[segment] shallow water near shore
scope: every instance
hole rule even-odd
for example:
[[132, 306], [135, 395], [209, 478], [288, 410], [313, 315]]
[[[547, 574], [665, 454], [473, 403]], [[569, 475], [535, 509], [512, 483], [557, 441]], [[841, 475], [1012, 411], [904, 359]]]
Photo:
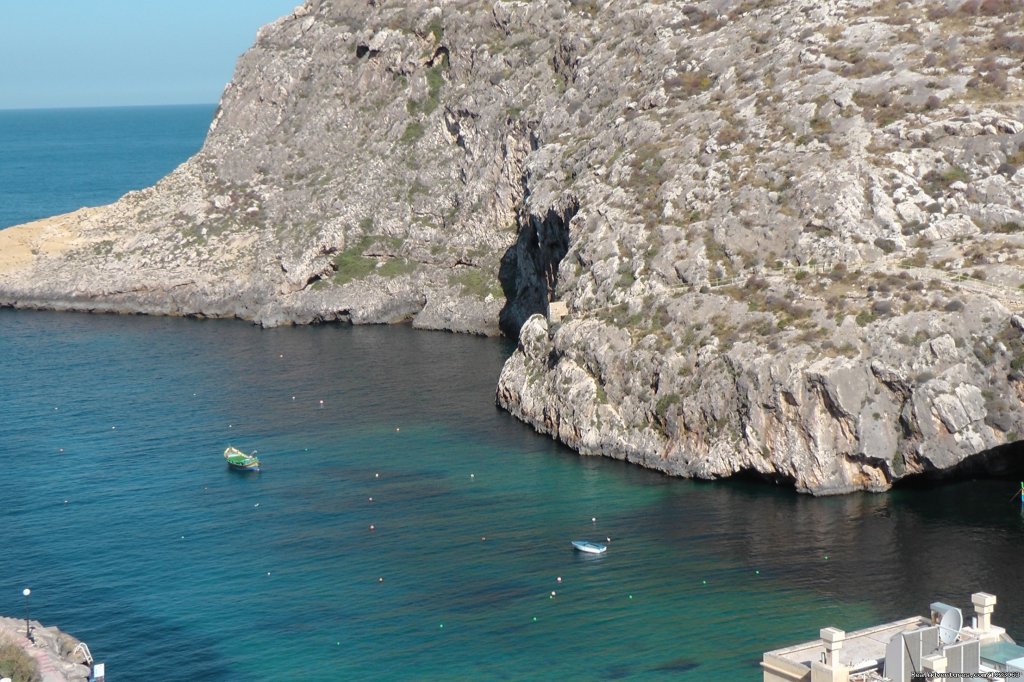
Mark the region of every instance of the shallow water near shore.
[[[1024, 633], [1024, 600], [1017, 598], [1016, 563], [1024, 522], [1006, 481], [969, 482], [928, 489], [816, 499], [758, 482], [703, 483], [674, 479], [615, 461], [577, 456], [494, 408], [492, 391], [509, 344], [497, 340], [393, 328], [316, 327], [263, 330], [241, 322], [82, 315], [0, 310], [0, 458], [5, 503], [0, 507], [0, 613], [22, 615], [21, 587], [32, 587], [31, 614], [86, 640], [113, 679], [277, 680], [284, 679], [693, 679], [759, 679], [758, 660], [764, 650], [813, 638], [825, 624], [850, 629], [925, 611], [936, 598], [970, 609], [969, 592], [985, 589], [1000, 596], [995, 622]], [[267, 467], [261, 475], [231, 472], [220, 457], [227, 444], [258, 450]], [[612, 539], [605, 556], [574, 554], [571, 538]]]

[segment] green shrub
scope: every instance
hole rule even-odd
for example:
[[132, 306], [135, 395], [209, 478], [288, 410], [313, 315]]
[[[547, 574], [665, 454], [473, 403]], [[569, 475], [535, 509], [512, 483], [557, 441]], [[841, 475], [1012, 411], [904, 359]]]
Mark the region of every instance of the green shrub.
[[436, 42], [440, 42], [444, 35], [444, 29], [440, 17], [435, 17], [430, 23], [427, 28], [428, 32], [432, 34]]
[[452, 276], [449, 281], [460, 286], [463, 295], [484, 298], [489, 294], [496, 298], [502, 298], [504, 293], [496, 276], [492, 273], [475, 268], [468, 268]]
[[375, 267], [375, 272], [382, 277], [391, 278], [412, 272], [417, 269], [418, 264], [401, 257], [389, 259], [379, 267]]
[[873, 322], [875, 318], [873, 314], [869, 311], [865, 310], [860, 312], [856, 317], [855, 320], [858, 326], [864, 327]]
[[422, 137], [425, 131], [423, 124], [417, 121], [413, 121], [408, 124], [405, 129], [400, 140], [402, 144], [408, 145], [413, 143]]
[[40, 682], [41, 678], [36, 661], [26, 652], [13, 642], [5, 641], [0, 641], [0, 677], [9, 677], [15, 682]]
[[663, 422], [665, 421], [669, 409], [674, 405], [679, 404], [681, 400], [680, 395], [673, 393], [662, 396], [658, 401], [655, 408], [659, 419]]
[[343, 284], [353, 280], [364, 278], [373, 272], [376, 265], [376, 260], [362, 256], [363, 246], [357, 246], [338, 253], [333, 260], [334, 267], [336, 272], [332, 279], [335, 284]]

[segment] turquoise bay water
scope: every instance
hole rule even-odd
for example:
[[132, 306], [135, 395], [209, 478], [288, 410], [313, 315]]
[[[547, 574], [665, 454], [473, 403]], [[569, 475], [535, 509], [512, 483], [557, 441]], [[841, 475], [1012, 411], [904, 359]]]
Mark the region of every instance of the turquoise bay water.
[[[493, 407], [493, 386], [508, 345], [492, 340], [394, 328], [325, 327], [263, 330], [237, 322], [77, 315], [0, 310], [0, 459], [4, 496], [0, 511], [0, 613], [22, 614], [21, 587], [32, 587], [32, 616], [59, 625], [89, 642], [116, 679], [176, 679], [173, 662], [182, 662], [195, 680], [472, 679], [726, 679], [758, 679], [757, 660], [763, 650], [813, 637], [826, 624], [851, 628], [923, 611], [936, 598], [969, 607], [969, 592], [983, 588], [1001, 595], [997, 621], [1023, 632], [1024, 616], [1014, 569], [1024, 522], [1000, 482], [973, 482], [924, 491], [814, 499], [755, 482], [701, 483], [672, 479], [607, 459], [577, 457]], [[267, 468], [259, 476], [228, 471], [219, 455], [228, 444], [261, 451]], [[569, 539], [612, 537], [606, 556], [575, 555]]]
[[[999, 595], [995, 621], [1024, 636], [1024, 604], [1016, 571], [1024, 528], [1019, 506], [1008, 501], [1017, 482], [975, 481], [927, 489], [815, 499], [757, 482], [702, 483], [668, 478], [611, 460], [578, 457], [493, 407], [494, 382], [511, 346], [503, 341], [394, 328], [323, 327], [263, 330], [238, 322], [103, 316], [0, 310], [0, 613], [23, 616], [22, 587], [32, 587], [31, 615], [87, 640], [113, 680], [588, 679], [757, 680], [760, 652], [815, 637], [825, 624], [851, 629], [924, 611], [937, 598], [969, 609], [969, 593], [982, 589]], [[0, 179], [15, 177], [20, 162], [49, 183], [25, 183], [23, 204], [0, 181], [1, 207], [12, 223], [108, 200], [150, 179], [107, 180], [92, 202], [76, 195], [75, 180], [98, 149], [83, 139], [51, 157], [31, 148], [10, 156], [7, 140], [0, 145]], [[143, 138], [174, 127], [142, 110], [89, 110], [103, 157], [126, 162], [148, 149], [116, 131], [141, 128]], [[220, 454], [228, 444], [261, 451], [267, 470], [258, 476], [227, 471]], [[198, 146], [211, 109], [205, 117], [180, 115], [180, 157], [165, 156], [167, 171]], [[576, 555], [568, 540], [612, 538], [606, 556]], [[66, 111], [54, 139], [81, 128]], [[54, 147], [43, 117], [28, 124], [40, 126], [41, 148]]]

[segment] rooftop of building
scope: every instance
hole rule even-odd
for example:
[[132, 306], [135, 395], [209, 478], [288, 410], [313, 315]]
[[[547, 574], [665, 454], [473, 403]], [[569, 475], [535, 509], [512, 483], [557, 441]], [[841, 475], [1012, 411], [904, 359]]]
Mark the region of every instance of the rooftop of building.
[[[990, 623], [996, 600], [995, 596], [981, 592], [971, 595], [977, 615], [965, 627], [961, 610], [939, 602], [932, 603], [930, 616], [914, 616], [849, 632], [830, 627], [821, 629], [818, 639], [764, 653], [762, 660], [765, 680], [810, 680], [812, 669], [842, 673], [835, 677], [817, 677], [813, 679], [848, 679], [852, 682], [888, 679], [880, 676], [894, 637], [907, 633], [906, 642], [916, 643], [906, 651], [916, 670], [931, 665], [946, 665], [945, 660], [929, 662], [929, 658], [945, 656], [940, 651], [950, 653], [956, 661], [961, 670], [1014, 670], [1024, 659], [1024, 649], [1013, 642], [1004, 629]], [[963, 646], [972, 646], [974, 664], [963, 664], [960, 655], [952, 651]], [[916, 654], [909, 653], [916, 646]]]
[[[877, 668], [880, 660], [884, 659], [886, 647], [892, 636], [900, 632], [907, 632], [931, 625], [931, 619], [921, 616], [915, 616], [846, 633], [842, 648], [838, 652], [838, 662], [849, 667], [851, 672]], [[823, 661], [826, 652], [825, 641], [820, 638], [812, 641], [763, 653], [763, 660], [766, 664], [771, 659], [779, 659], [805, 666], [809, 669], [814, 661]]]

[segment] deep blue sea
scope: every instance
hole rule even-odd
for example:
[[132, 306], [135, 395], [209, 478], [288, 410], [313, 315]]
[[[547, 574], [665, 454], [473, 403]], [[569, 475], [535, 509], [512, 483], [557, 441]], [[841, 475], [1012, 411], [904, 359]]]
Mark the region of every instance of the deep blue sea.
[[[827, 624], [849, 629], [925, 612], [935, 599], [959, 605], [969, 617], [971, 591], [997, 593], [995, 621], [1024, 637], [1024, 598], [1018, 589], [1024, 518], [1011, 497], [1017, 482], [971, 481], [937, 487], [817, 499], [753, 480], [710, 483], [674, 479], [608, 459], [579, 457], [494, 407], [495, 380], [512, 346], [505, 341], [394, 327], [327, 326], [263, 330], [246, 323], [0, 310], [0, 614], [24, 616], [23, 587], [31, 587], [30, 615], [86, 640], [113, 680], [758, 680], [761, 652], [813, 638]], [[132, 130], [145, 139], [167, 132], [167, 108], [76, 112], [16, 112], [45, 148], [68, 136], [80, 114], [89, 119], [90, 141], [68, 142], [62, 154], [13, 156], [3, 143], [0, 179], [17, 175], [11, 165], [44, 164], [30, 173], [49, 179], [21, 207], [3, 204], [11, 223], [92, 202], [67, 190], [93, 157], [133, 164], [147, 147], [117, 131]], [[170, 170], [197, 146], [209, 119], [183, 107], [179, 142], [180, 156], [143, 166]], [[228, 471], [220, 453], [229, 445], [258, 450], [267, 468], [259, 475]], [[103, 202], [153, 179], [110, 172], [94, 179]], [[604, 556], [579, 555], [568, 544], [573, 538], [612, 539]]]
[[213, 105], [178, 106], [24, 110], [0, 110], [0, 228], [79, 209], [84, 206], [96, 206], [112, 202], [128, 191], [143, 188], [153, 184], [201, 148], [215, 109]]

